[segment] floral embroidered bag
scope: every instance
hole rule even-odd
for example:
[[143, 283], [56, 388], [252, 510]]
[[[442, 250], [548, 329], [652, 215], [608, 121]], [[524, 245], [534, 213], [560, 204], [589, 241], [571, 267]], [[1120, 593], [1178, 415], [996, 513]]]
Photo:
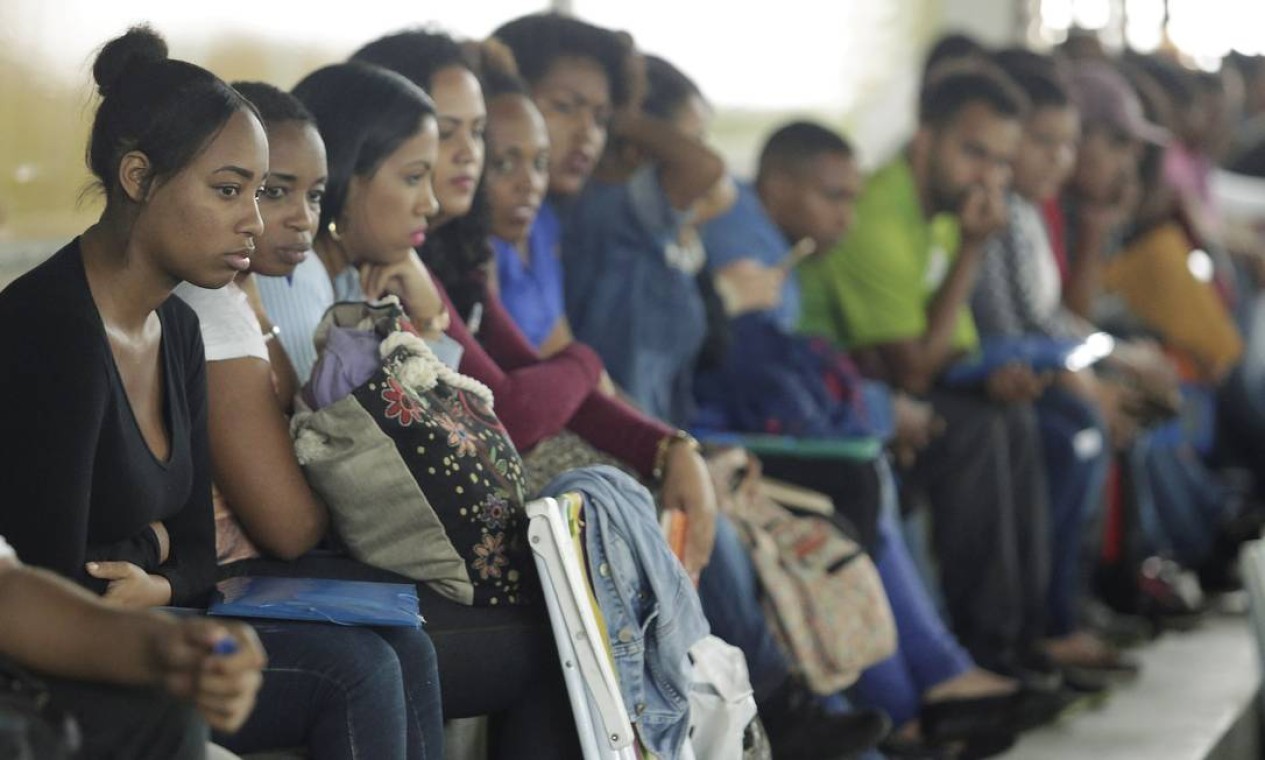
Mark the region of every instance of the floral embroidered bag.
[[316, 332], [318, 355], [345, 366], [364, 361], [364, 357], [326, 356], [340, 346], [364, 345], [364, 341], [329, 340], [339, 331], [373, 332], [378, 338], [376, 369], [354, 389], [317, 410], [296, 415], [291, 425], [297, 454], [310, 484], [330, 509], [334, 529], [353, 556], [365, 562], [422, 581], [450, 599], [468, 605], [525, 604], [535, 570], [525, 541], [523, 462], [493, 410], [493, 395], [484, 385], [447, 367], [434, 355], [392, 299], [380, 304], [339, 303], [329, 309]]

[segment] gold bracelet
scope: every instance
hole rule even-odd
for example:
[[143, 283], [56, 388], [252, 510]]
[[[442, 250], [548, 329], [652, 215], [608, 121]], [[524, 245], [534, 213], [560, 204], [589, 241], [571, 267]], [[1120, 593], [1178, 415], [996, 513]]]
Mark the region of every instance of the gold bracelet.
[[682, 430], [678, 430], [658, 441], [652, 476], [656, 482], [662, 482], [666, 471], [668, 455], [673, 444], [682, 443], [686, 445], [694, 452], [698, 452], [700, 448], [698, 441], [690, 434]]
[[431, 331], [440, 332], [446, 331], [440, 328], [438, 323], [448, 316], [448, 308], [445, 304], [441, 304], [439, 311], [434, 315], [426, 319], [422, 324], [421, 332], [427, 332]]

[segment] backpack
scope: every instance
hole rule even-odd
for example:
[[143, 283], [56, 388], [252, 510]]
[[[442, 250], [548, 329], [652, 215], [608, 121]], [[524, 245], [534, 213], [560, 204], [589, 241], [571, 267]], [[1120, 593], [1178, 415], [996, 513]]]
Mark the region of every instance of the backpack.
[[735, 499], [731, 518], [747, 546], [763, 588], [765, 612], [778, 639], [796, 663], [809, 689], [820, 695], [833, 694], [855, 683], [863, 670], [894, 655], [897, 646], [895, 622], [876, 567], [859, 542], [846, 534], [837, 522], [817, 512], [797, 512], [777, 502], [766, 490], [760, 490], [752, 497]]

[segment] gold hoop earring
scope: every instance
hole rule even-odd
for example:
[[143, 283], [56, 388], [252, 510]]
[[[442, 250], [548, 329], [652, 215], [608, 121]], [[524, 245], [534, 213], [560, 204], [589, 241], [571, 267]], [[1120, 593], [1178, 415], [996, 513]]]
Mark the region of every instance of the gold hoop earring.
[[332, 218], [327, 226], [327, 231], [331, 238], [336, 242], [341, 242], [342, 238], [338, 230], [336, 221]]

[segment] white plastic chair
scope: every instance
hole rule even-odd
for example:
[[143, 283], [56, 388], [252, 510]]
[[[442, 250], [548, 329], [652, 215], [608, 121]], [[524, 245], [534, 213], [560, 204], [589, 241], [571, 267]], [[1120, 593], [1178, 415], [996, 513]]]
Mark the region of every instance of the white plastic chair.
[[[1239, 562], [1241, 575], [1248, 595], [1250, 619], [1254, 638], [1259, 655], [1258, 666], [1265, 665], [1265, 540], [1258, 539], [1245, 543], [1240, 550]], [[1265, 710], [1265, 691], [1260, 696], [1262, 710]]]
[[528, 537], [540, 577], [585, 760], [638, 760], [633, 730], [623, 703], [617, 679], [609, 659], [590, 603], [585, 576], [574, 548], [561, 505], [554, 498], [541, 498], [526, 504], [526, 512], [529, 518]]

